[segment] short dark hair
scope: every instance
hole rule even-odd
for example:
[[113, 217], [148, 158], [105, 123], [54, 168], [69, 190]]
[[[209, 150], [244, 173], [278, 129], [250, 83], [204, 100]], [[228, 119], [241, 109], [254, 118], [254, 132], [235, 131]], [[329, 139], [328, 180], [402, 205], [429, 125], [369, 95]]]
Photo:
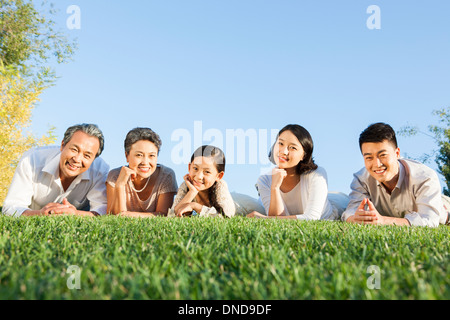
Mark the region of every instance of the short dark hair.
[[137, 142], [142, 140], [146, 140], [151, 142], [156, 146], [158, 150], [158, 155], [162, 144], [162, 142], [158, 134], [157, 134], [152, 130], [149, 128], [138, 127], [129, 131], [124, 141], [124, 146], [126, 154], [128, 155], [130, 151], [133, 144]]
[[392, 144], [396, 149], [398, 146], [395, 132], [391, 126], [385, 123], [380, 122], [372, 124], [368, 127], [360, 134], [359, 141], [360, 150], [362, 150], [362, 143], [380, 143], [386, 140]]
[[64, 146], [71, 140], [74, 134], [78, 131], [84, 132], [85, 133], [90, 136], [98, 138], [99, 142], [99, 149], [96, 155], [96, 157], [100, 156], [104, 148], [104, 137], [102, 132], [98, 127], [98, 126], [94, 124], [90, 124], [82, 123], [84, 124], [75, 125], [68, 128], [65, 133], [64, 136], [62, 144]]
[[[312, 138], [309, 132], [303, 127], [299, 125], [295, 124], [289, 124], [279, 131], [276, 139], [277, 141], [279, 137], [284, 131], [289, 131], [294, 134], [299, 141], [303, 149], [305, 154], [303, 159], [296, 167], [296, 173], [300, 175], [317, 169], [318, 167], [315, 163], [312, 155], [313, 153], [314, 146]], [[269, 160], [275, 164], [273, 152], [275, 145], [277, 142], [276, 140], [275, 143], [272, 147], [269, 153]]]

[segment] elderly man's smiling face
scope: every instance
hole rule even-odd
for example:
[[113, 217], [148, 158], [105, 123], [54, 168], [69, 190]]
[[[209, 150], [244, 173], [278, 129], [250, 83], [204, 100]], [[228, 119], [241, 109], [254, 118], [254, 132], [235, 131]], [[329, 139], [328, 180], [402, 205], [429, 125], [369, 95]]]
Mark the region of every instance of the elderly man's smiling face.
[[100, 147], [100, 143], [98, 138], [89, 135], [81, 131], [76, 131], [73, 135], [69, 142], [65, 145], [61, 144], [61, 154], [59, 168], [59, 175], [62, 182], [67, 181], [71, 182], [79, 175], [88, 170], [95, 159]]

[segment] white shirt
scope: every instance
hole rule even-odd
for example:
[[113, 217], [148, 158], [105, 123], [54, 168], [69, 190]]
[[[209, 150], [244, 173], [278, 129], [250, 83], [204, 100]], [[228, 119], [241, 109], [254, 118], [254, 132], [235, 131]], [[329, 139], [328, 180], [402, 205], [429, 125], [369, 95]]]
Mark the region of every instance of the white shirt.
[[106, 187], [105, 183], [107, 175], [109, 171], [109, 166], [100, 158], [96, 158], [91, 165], [88, 170], [77, 176], [65, 192], [63, 188], [59, 177], [60, 147], [56, 146], [34, 148], [24, 153], [16, 169], [13, 179], [3, 206], [2, 213], [9, 216], [20, 217], [25, 210], [39, 210], [49, 203], [62, 203], [64, 197], [79, 210], [94, 211], [101, 215], [106, 214], [107, 199], [106, 198]]
[[440, 223], [445, 224], [448, 215], [444, 208], [442, 200], [441, 188], [439, 180], [435, 171], [423, 164], [412, 160], [401, 159], [399, 162], [399, 179], [396, 186], [390, 195], [383, 186], [369, 174], [365, 168], [354, 174], [354, 178], [351, 186], [350, 201], [348, 206], [341, 219], [345, 222], [350, 216], [354, 215], [361, 202], [365, 198], [369, 198], [373, 203], [379, 213], [384, 216], [406, 218], [413, 226], [424, 226], [437, 227]]
[[[297, 219], [306, 220], [334, 220], [339, 219], [339, 215], [338, 208], [334, 207], [328, 199], [328, 195], [327, 176], [326, 172], [323, 168], [319, 167], [311, 172], [301, 175], [299, 183], [290, 191], [286, 193], [281, 192], [284, 206], [284, 215], [296, 215]], [[257, 185], [261, 200], [267, 215], [269, 211], [271, 194], [272, 174], [268, 173], [259, 177]]]

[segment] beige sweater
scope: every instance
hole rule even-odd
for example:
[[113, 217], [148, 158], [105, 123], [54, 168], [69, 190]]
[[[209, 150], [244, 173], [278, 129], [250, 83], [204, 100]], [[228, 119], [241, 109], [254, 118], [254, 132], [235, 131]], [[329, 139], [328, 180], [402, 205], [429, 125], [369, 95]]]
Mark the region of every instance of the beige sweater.
[[[235, 216], [236, 211], [235, 204], [229, 191], [226, 182], [223, 180], [219, 180], [217, 183], [217, 202], [221, 207], [225, 216], [230, 217]], [[174, 209], [181, 201], [188, 192], [189, 190], [185, 182], [183, 182], [179, 188], [172, 207], [169, 211], [168, 216], [175, 216], [175, 212]], [[208, 217], [221, 216], [221, 214], [213, 207], [202, 206], [202, 209], [199, 215]], [[194, 198], [193, 202], [196, 202]]]

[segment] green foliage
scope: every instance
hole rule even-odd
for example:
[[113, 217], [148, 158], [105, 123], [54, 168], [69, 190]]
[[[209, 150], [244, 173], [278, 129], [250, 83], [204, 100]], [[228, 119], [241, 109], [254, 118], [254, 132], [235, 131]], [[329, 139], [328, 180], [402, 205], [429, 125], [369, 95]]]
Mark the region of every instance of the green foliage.
[[446, 196], [450, 196], [450, 107], [449, 107], [438, 110], [434, 110], [432, 114], [439, 118], [439, 125], [429, 125], [428, 130], [430, 134], [421, 131], [418, 126], [413, 126], [409, 125], [402, 127], [397, 134], [407, 137], [416, 135], [420, 133], [424, 134], [434, 139], [439, 149], [432, 155], [428, 154], [422, 155], [422, 161], [425, 162], [430, 158], [434, 157], [435, 161], [438, 166], [438, 171], [444, 178], [446, 183], [443, 192]]
[[44, 0], [38, 12], [33, 0], [0, 0], [0, 141], [0, 200], [0, 204], [3, 203], [17, 163], [23, 152], [34, 146], [52, 144], [55, 140], [52, 129], [41, 138], [37, 138], [27, 131], [31, 124], [31, 113], [39, 99], [40, 94], [48, 87], [53, 84], [56, 77], [53, 71], [48, 65], [55, 56], [58, 63], [69, 61], [74, 52], [75, 44], [69, 42], [63, 33], [56, 30], [54, 21], [43, 14], [47, 9], [50, 16], [54, 15], [55, 11], [52, 4], [48, 5]]
[[429, 131], [432, 132], [437, 142], [439, 149], [438, 153], [436, 157], [436, 162], [438, 166], [439, 172], [443, 175], [447, 185], [447, 187], [444, 187], [444, 194], [450, 197], [450, 108], [445, 108], [447, 109], [436, 110], [432, 113], [439, 117], [440, 125], [429, 125]]
[[[46, 64], [54, 57], [58, 63], [66, 62], [72, 57], [76, 44], [70, 42], [63, 33], [57, 30], [55, 22], [41, 12], [37, 10], [32, 0], [0, 0], [0, 60], [4, 66], [14, 66], [20, 70], [22, 75], [26, 75], [36, 79], [48, 81], [53, 81], [55, 77]], [[56, 12], [51, 3], [48, 10], [45, 0], [42, 5], [41, 11], [47, 10], [50, 17]]]
[[[339, 222], [315, 221], [309, 222], [256, 219], [238, 217], [230, 219], [170, 218], [138, 219], [115, 217], [87, 218], [64, 216], [60, 217], [13, 218], [0, 216], [0, 299], [219, 299], [261, 299], [450, 299], [449, 256], [449, 227], [443, 226], [436, 228], [355, 225]], [[66, 283], [70, 275], [67, 271], [72, 264], [81, 268], [81, 290], [69, 290]], [[372, 265], [380, 267], [381, 289], [368, 289], [367, 282], [371, 274], [366, 270]]]

